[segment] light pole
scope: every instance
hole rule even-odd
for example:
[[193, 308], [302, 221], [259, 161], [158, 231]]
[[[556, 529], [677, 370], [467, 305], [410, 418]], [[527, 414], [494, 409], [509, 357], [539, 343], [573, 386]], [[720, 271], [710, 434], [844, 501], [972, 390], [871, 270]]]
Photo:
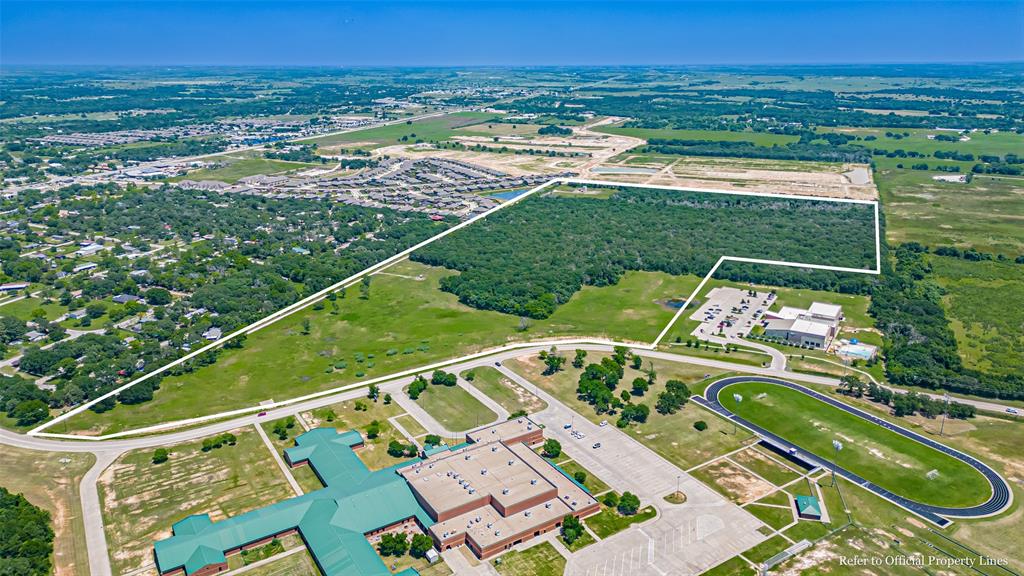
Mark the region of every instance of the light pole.
[[680, 492], [680, 485], [681, 475], [677, 475], [677, 485], [676, 494], [677, 496]]
[[948, 392], [944, 392], [944, 406], [943, 417], [940, 426], [940, 437], [943, 436], [944, 429], [944, 425], [948, 411], [949, 399]]
[[833, 464], [832, 471], [832, 486], [835, 486], [835, 468], [837, 467], [837, 463], [838, 453], [843, 449], [843, 444], [838, 440], [833, 439], [832, 443], [834, 450]]
[[[743, 396], [737, 393], [733, 393], [733, 398], [736, 403], [739, 404], [743, 401]], [[738, 429], [735, 417], [731, 418], [734, 428], [733, 434], [735, 435], [738, 434]]]

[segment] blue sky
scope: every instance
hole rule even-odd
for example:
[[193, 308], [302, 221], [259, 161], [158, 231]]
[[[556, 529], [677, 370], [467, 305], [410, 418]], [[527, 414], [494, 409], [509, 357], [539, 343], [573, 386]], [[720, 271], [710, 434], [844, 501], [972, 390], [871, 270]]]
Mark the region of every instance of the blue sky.
[[73, 1], [0, 0], [0, 64], [237, 65], [553, 65], [955, 62], [1024, 60], [1024, 2], [824, 1], [616, 2], [551, 1], [399, 2], [365, 0], [360, 2], [309, 1], [135, 0]]

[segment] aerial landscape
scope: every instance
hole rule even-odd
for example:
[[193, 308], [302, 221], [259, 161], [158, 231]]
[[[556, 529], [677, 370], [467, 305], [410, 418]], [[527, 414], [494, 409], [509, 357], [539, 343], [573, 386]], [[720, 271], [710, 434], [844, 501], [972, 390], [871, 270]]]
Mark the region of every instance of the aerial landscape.
[[341, 576], [1024, 575], [1024, 2], [371, 2], [3, 0], [0, 21], [0, 576]]

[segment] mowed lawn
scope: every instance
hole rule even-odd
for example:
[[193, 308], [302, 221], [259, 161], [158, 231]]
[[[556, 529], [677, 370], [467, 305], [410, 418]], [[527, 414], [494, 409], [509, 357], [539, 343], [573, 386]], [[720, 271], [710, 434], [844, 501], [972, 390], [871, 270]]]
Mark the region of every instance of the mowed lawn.
[[565, 570], [566, 560], [555, 548], [550, 542], [543, 542], [521, 551], [515, 550], [508, 552], [491, 563], [501, 576], [561, 576]]
[[545, 402], [521, 387], [494, 368], [489, 366], [482, 366], [462, 373], [462, 377], [466, 379], [469, 374], [473, 375], [472, 385], [490, 398], [494, 400], [510, 413], [524, 411], [529, 414], [541, 411], [548, 406]]
[[15, 494], [22, 494], [32, 504], [49, 512], [51, 517], [51, 525], [55, 533], [53, 563], [56, 574], [88, 576], [89, 569], [84, 525], [81, 510], [79, 486], [82, 477], [95, 462], [95, 456], [87, 453], [70, 453], [42, 452], [7, 446], [3, 446], [0, 458], [0, 485]]
[[207, 180], [216, 180], [232, 184], [245, 177], [261, 174], [273, 174], [322, 165], [310, 163], [285, 161], [256, 157], [252, 158], [234, 159], [226, 158], [222, 167], [198, 170], [181, 177], [172, 178], [171, 181], [177, 181], [186, 179], [198, 181]]
[[472, 429], [493, 422], [498, 416], [468, 392], [459, 386], [431, 385], [414, 400], [446, 429], [452, 432], [460, 432]]
[[[439, 289], [439, 279], [454, 272], [405, 260], [372, 277], [369, 297], [363, 300], [354, 286], [337, 300], [337, 311], [329, 301], [321, 310], [305, 309], [249, 336], [241, 350], [224, 350], [216, 363], [187, 374], [164, 378], [152, 401], [132, 406], [119, 405], [103, 415], [87, 411], [68, 420], [68, 430], [108, 433], [250, 406], [266, 400], [282, 400], [386, 375], [513, 342], [560, 336], [606, 336], [624, 340], [651, 341], [674, 313], [658, 302], [686, 294], [696, 277], [675, 277], [658, 273], [628, 272], [617, 286], [584, 288], [547, 320], [532, 322], [526, 331], [519, 331], [519, 317], [471, 308], [459, 303], [456, 297]], [[306, 334], [304, 322], [310, 323]]]
[[154, 451], [150, 449], [132, 451], [123, 455], [102, 474], [98, 483], [113, 571], [117, 574], [128, 573], [152, 561], [153, 541], [170, 536], [172, 524], [194, 514], [209, 513], [212, 520], [218, 521], [294, 496], [270, 452], [252, 427], [232, 431], [237, 437], [237, 445], [201, 452], [202, 441], [166, 447], [171, 451], [170, 460], [161, 464], [152, 464], [151, 459]]
[[[747, 382], [728, 386], [720, 392], [719, 399], [723, 406], [801, 447], [824, 458], [831, 458], [833, 454], [832, 440], [840, 440], [844, 446], [837, 458], [838, 464], [872, 482], [897, 494], [926, 504], [957, 507], [981, 504], [991, 495], [991, 489], [983, 476], [968, 465], [930, 448], [794, 390], [766, 383]], [[930, 480], [926, 475], [934, 469], [939, 474]], [[741, 394], [743, 401], [736, 403], [733, 394]]]
[[[651, 409], [647, 422], [630, 426], [624, 430], [633, 437], [682, 469], [687, 469], [742, 447], [752, 436], [744, 430], [739, 429], [693, 403], [688, 403], [673, 415], [659, 415], [653, 408], [659, 393], [663, 391], [668, 380], [675, 379], [685, 382], [693, 393], [700, 394], [711, 379], [723, 375], [724, 371], [689, 364], [645, 359], [643, 365], [644, 371], [653, 363], [657, 376], [655, 385], [641, 398], [633, 397], [631, 402], [647, 404]], [[543, 376], [544, 364], [536, 356], [526, 356], [505, 362], [506, 366], [561, 401], [575, 411], [595, 423], [606, 420], [613, 424], [618, 416], [596, 413], [594, 408], [577, 397], [576, 391], [581, 370], [568, 365], [566, 369], [553, 375]], [[630, 388], [633, 379], [646, 375], [627, 365], [624, 370], [624, 377], [616, 391]], [[589, 352], [584, 364], [599, 363], [604, 354]], [[693, 426], [698, 421], [704, 421], [708, 428], [702, 432], [698, 431]], [[573, 355], [572, 349], [562, 352], [570, 361]]]

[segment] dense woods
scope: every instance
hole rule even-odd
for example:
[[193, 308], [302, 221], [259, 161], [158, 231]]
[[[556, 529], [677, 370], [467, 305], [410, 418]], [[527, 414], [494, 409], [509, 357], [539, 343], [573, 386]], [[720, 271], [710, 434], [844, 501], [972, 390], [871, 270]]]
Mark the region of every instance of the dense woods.
[[[414, 253], [412, 259], [462, 272], [442, 279], [441, 288], [456, 295], [469, 306], [543, 319], [584, 286], [614, 286], [625, 271], [658, 271], [673, 274], [706, 274], [722, 255], [772, 259], [869, 269], [874, 263], [874, 217], [870, 205], [628, 188], [621, 188], [609, 199], [568, 198], [549, 195], [529, 199], [512, 210], [503, 210], [480, 222]], [[769, 269], [752, 266], [729, 266], [725, 273], [736, 279], [818, 288], [833, 288], [834, 277], [804, 273], [797, 269]], [[844, 286], [850, 291], [864, 290], [864, 286], [855, 282]]]
[[49, 512], [34, 506], [20, 494], [13, 494], [5, 488], [0, 487], [0, 576], [44, 576], [51, 573], [54, 533], [51, 526]]

